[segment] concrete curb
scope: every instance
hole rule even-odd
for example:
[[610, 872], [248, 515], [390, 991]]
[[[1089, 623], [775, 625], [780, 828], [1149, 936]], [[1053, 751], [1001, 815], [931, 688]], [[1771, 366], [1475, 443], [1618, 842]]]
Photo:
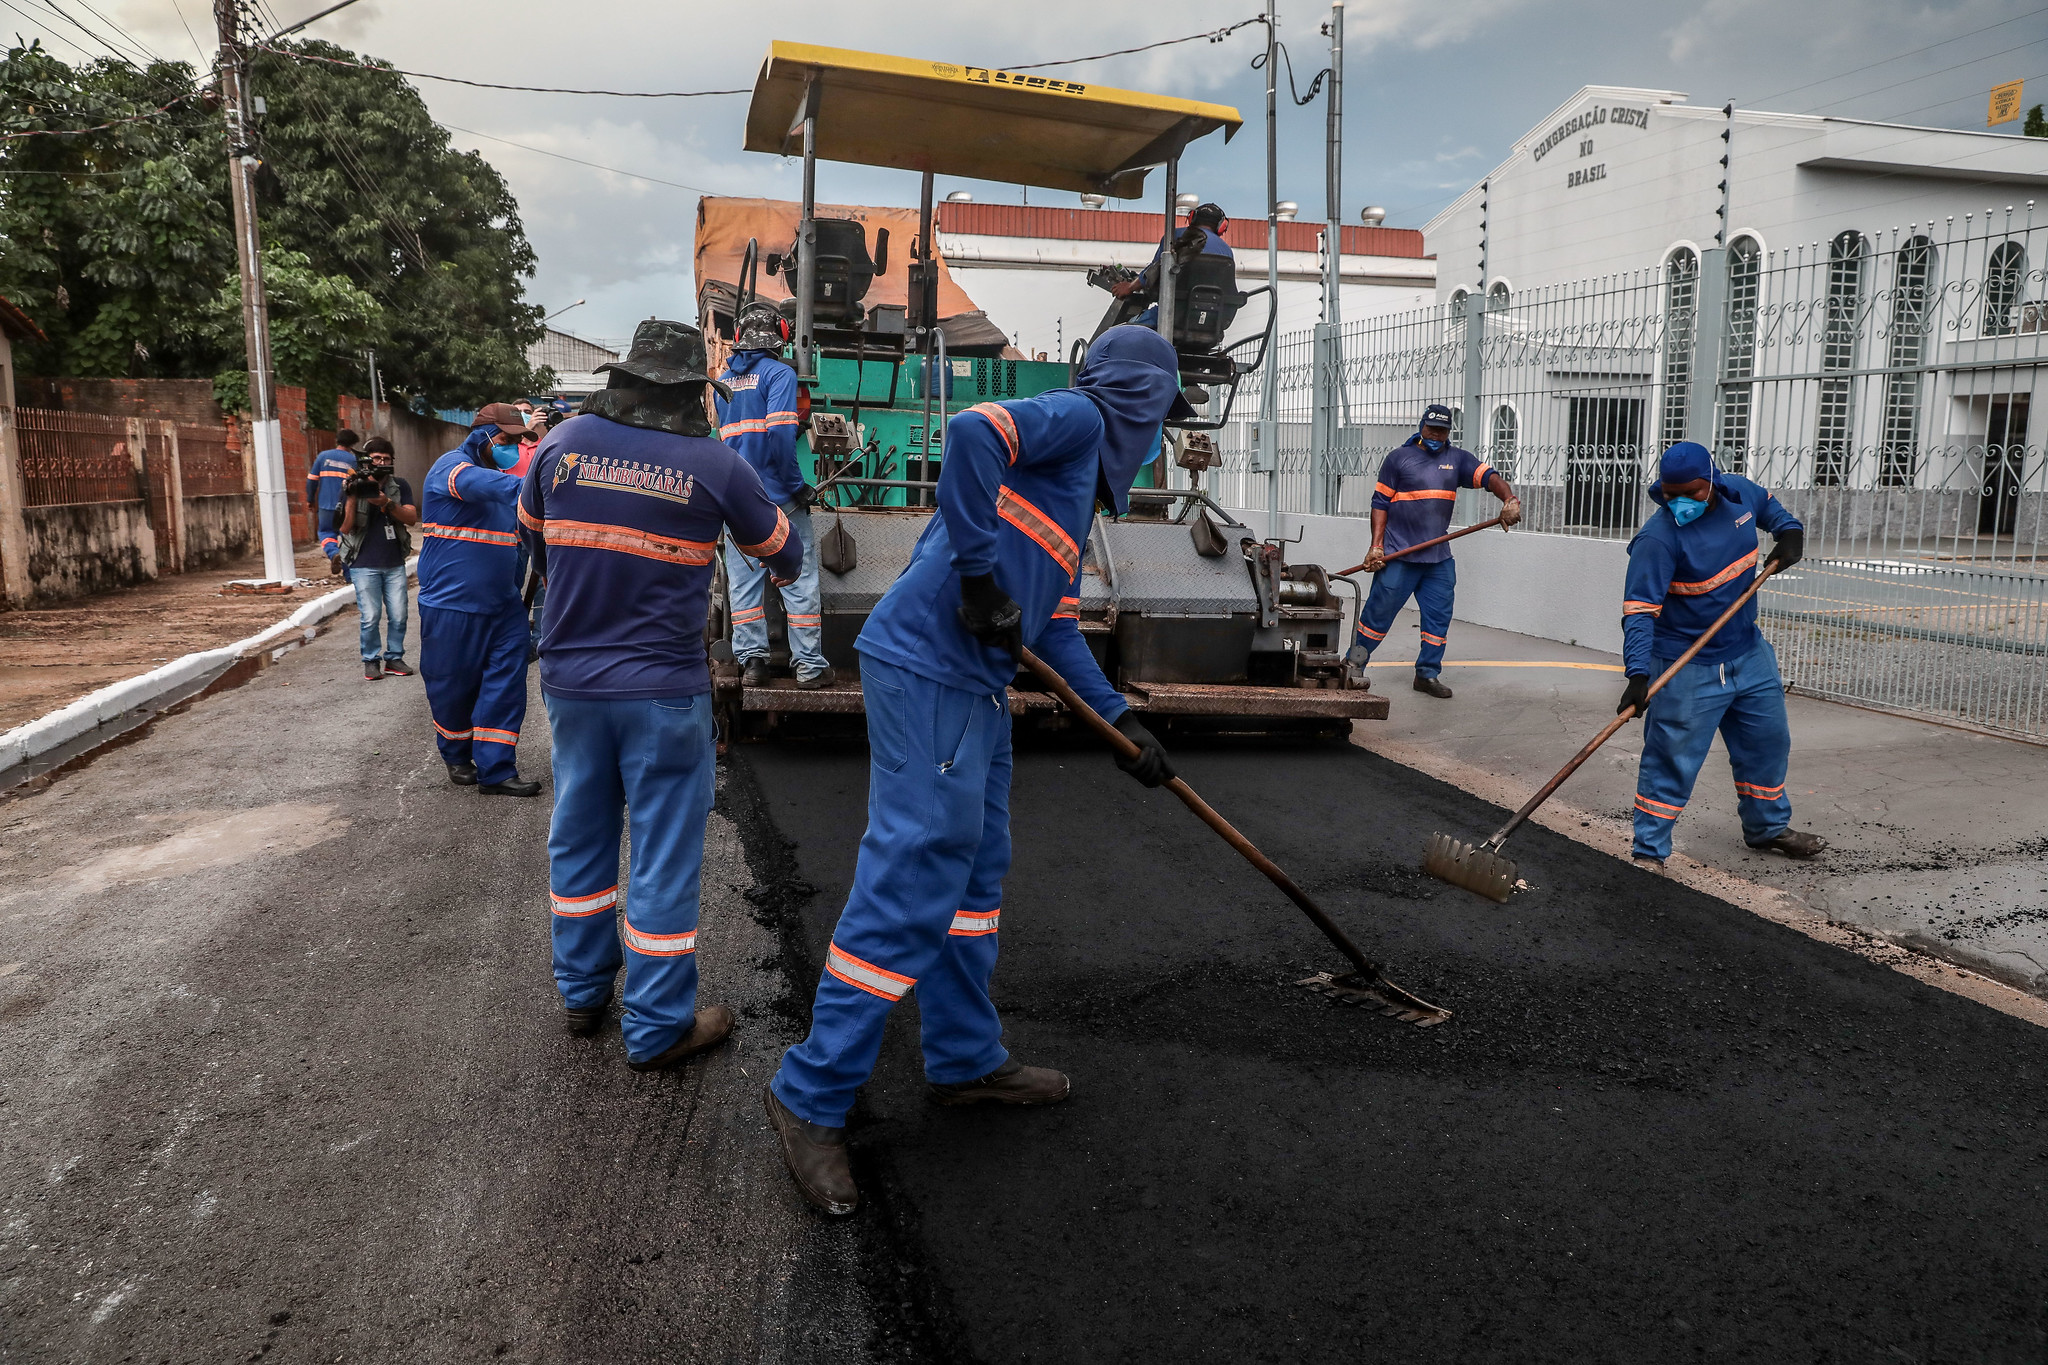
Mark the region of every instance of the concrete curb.
[[[10, 770], [239, 661], [270, 650], [274, 657], [315, 639], [321, 624], [353, 604], [355, 591], [351, 585], [323, 595], [303, 605], [284, 620], [240, 641], [187, 655], [138, 676], [116, 682], [0, 735], [0, 773]], [[417, 557], [407, 563], [409, 576], [416, 571]]]

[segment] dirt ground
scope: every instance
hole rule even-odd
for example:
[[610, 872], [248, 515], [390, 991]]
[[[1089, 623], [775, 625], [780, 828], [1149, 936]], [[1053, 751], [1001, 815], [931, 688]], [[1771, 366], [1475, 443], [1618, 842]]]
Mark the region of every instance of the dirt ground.
[[330, 580], [327, 561], [316, 547], [297, 554], [299, 573], [314, 583], [289, 594], [224, 595], [222, 588], [232, 579], [262, 576], [261, 554], [125, 590], [22, 610], [0, 611], [0, 733], [34, 719], [110, 683], [139, 674], [185, 654], [242, 639], [279, 620], [342, 581]]

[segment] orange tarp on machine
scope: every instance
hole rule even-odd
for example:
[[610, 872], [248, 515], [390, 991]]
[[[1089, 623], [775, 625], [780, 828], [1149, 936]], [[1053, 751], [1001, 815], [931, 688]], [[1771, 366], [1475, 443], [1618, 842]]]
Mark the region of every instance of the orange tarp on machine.
[[[700, 198], [694, 256], [695, 276], [700, 297], [707, 282], [715, 281], [737, 287], [747, 242], [755, 238], [762, 259], [756, 292], [772, 303], [792, 296], [782, 277], [768, 275], [764, 258], [770, 253], [786, 253], [796, 237], [800, 205], [793, 201], [708, 196]], [[863, 301], [869, 307], [906, 304], [910, 245], [919, 232], [919, 211], [911, 209], [818, 204], [817, 217], [855, 220], [865, 225], [870, 256], [876, 252], [878, 228], [889, 231], [887, 273], [877, 273]], [[941, 319], [975, 311], [977, 306], [952, 279], [940, 255], [937, 306]]]

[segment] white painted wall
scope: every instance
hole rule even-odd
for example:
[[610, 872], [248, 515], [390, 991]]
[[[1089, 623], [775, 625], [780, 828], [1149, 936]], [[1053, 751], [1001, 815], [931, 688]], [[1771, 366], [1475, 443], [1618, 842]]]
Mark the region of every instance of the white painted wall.
[[[1628, 557], [1625, 541], [1490, 530], [1465, 537], [1453, 545], [1459, 576], [1453, 619], [1619, 654], [1622, 648], [1621, 609]], [[1313, 562], [1335, 572], [1361, 561], [1370, 542], [1369, 523], [1363, 518], [1281, 513], [1279, 535], [1304, 538], [1287, 549], [1289, 562]], [[1261, 509], [1231, 509], [1234, 516], [1263, 535], [1269, 515]], [[1370, 589], [1370, 577], [1360, 575], [1361, 586]]]

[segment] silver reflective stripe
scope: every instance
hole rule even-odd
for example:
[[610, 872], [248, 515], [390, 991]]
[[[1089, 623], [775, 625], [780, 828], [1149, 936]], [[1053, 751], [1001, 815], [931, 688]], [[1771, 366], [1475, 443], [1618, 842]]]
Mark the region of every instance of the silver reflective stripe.
[[833, 974], [859, 987], [893, 1000], [899, 999], [915, 984], [914, 979], [901, 976], [870, 965], [846, 953], [835, 944], [831, 947], [828, 959], [828, 970]]
[[610, 909], [616, 904], [618, 887], [614, 886], [602, 892], [580, 897], [568, 897], [551, 893], [552, 910], [554, 914], [569, 917], [586, 916]]
[[957, 911], [949, 931], [952, 935], [971, 935], [976, 936], [998, 932], [999, 927], [1000, 908], [985, 911]]
[[649, 934], [636, 929], [627, 917], [621, 917], [621, 932], [627, 946], [644, 955], [657, 956], [682, 956], [694, 952], [696, 930], [670, 935]]

